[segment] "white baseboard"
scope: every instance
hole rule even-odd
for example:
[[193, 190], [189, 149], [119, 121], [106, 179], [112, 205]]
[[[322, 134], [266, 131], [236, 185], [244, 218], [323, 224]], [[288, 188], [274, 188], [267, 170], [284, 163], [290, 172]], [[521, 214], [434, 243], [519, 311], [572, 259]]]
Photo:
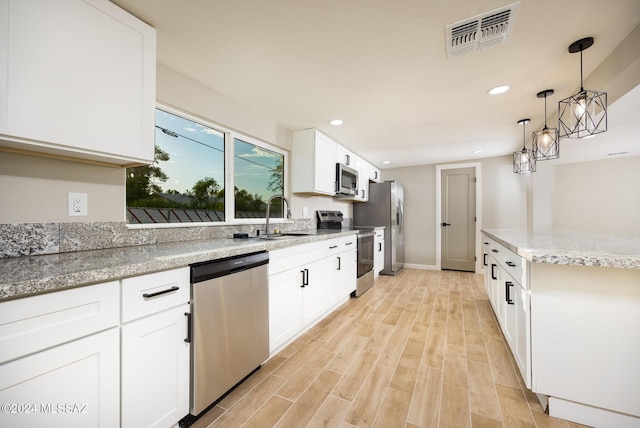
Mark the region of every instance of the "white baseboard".
[[555, 417], [590, 426], [599, 427], [636, 428], [640, 425], [640, 417], [624, 414], [609, 410], [561, 399], [554, 397], [549, 397], [549, 415]]
[[440, 270], [437, 266], [433, 265], [429, 265], [415, 264], [404, 263], [404, 267], [407, 268], [411, 269], [428, 270]]

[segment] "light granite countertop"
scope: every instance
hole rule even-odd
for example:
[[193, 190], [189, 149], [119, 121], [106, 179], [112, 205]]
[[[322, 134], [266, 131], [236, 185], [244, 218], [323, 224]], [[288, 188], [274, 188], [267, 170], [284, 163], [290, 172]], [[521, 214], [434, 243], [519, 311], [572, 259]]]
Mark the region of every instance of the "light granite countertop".
[[564, 230], [560, 231], [544, 231], [513, 229], [483, 229], [482, 232], [527, 260], [536, 263], [556, 264], [631, 269], [640, 269], [640, 238]]
[[302, 231], [309, 235], [287, 237], [283, 239], [268, 240], [255, 238], [243, 239], [222, 238], [218, 239], [198, 240], [139, 246], [82, 251], [56, 254], [28, 256], [0, 259], [0, 301], [9, 299], [109, 281], [187, 266], [194, 263], [261, 251], [268, 251], [309, 242], [319, 241], [357, 233], [354, 229], [330, 230], [313, 230]]

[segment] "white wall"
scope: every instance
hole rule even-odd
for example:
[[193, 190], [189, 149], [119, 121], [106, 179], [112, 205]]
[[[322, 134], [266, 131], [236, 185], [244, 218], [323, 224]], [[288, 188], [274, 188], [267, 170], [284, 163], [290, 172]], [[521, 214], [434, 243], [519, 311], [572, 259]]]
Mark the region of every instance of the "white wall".
[[553, 201], [553, 229], [566, 229], [640, 237], [640, 156], [634, 156], [555, 166]]
[[[382, 179], [387, 180], [396, 180], [403, 184], [405, 192], [405, 263], [427, 267], [437, 266], [436, 229], [436, 164], [403, 168], [388, 169], [382, 170]], [[480, 192], [482, 196], [480, 203], [482, 207], [480, 228], [527, 228], [527, 188], [530, 177], [513, 174], [511, 155], [477, 160], [470, 160], [466, 162], [480, 162], [482, 188]]]
[[[54, 222], [125, 221], [125, 174], [122, 168], [106, 167], [68, 161], [42, 158], [0, 152], [0, 199], [2, 206], [0, 210], [0, 223], [23, 222]], [[88, 201], [88, 217], [68, 217], [67, 211], [68, 192], [86, 193]]]
[[435, 265], [436, 256], [435, 237], [436, 208], [435, 203], [436, 188], [435, 173], [435, 165], [425, 165], [412, 167], [389, 169], [381, 171], [382, 180], [395, 180], [402, 184], [404, 189], [404, 225], [405, 263], [420, 265]]

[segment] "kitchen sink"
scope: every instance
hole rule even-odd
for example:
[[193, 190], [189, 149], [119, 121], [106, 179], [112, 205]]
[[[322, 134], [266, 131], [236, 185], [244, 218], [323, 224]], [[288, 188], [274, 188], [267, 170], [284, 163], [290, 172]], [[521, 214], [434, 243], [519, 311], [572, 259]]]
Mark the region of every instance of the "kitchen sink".
[[299, 232], [288, 232], [284, 233], [275, 234], [267, 235], [269, 236], [263, 235], [259, 236], [259, 239], [272, 240], [277, 240], [288, 239], [303, 236], [311, 235], [311, 233]]

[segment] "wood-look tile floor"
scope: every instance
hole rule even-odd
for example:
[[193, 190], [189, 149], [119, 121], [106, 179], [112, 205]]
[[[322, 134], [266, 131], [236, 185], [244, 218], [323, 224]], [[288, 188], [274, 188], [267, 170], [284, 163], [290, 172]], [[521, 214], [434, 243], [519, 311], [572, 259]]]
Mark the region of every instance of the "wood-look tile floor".
[[194, 424], [193, 428], [216, 427], [489, 427], [552, 427], [573, 428], [582, 426], [547, 416], [534, 395], [524, 387], [513, 358], [502, 335], [483, 288], [483, 276], [464, 272], [403, 269], [397, 277], [381, 276], [372, 288], [359, 298], [350, 300], [276, 355]]

